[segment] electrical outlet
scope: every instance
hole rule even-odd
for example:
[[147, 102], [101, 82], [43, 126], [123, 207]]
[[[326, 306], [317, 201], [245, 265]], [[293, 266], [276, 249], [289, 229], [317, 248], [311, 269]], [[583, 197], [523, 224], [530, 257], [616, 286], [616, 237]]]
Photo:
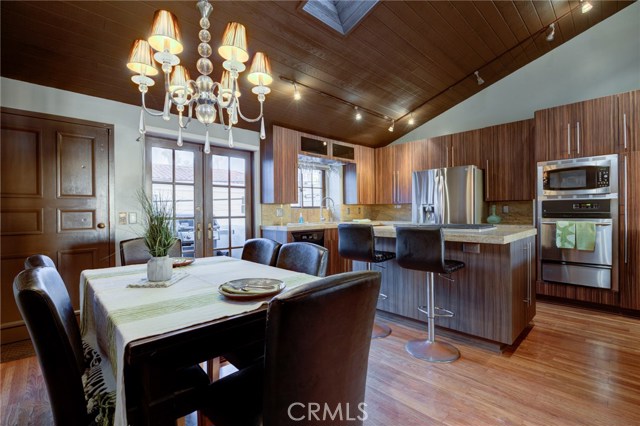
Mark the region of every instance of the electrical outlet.
[[503, 205], [502, 208], [502, 213], [508, 214], [509, 212], [509, 206], [507, 205]]
[[127, 212], [119, 212], [118, 215], [118, 224], [121, 225], [127, 225]]
[[276, 217], [283, 217], [284, 215], [283, 208], [276, 208], [276, 214], [275, 212]]
[[358, 207], [358, 214], [361, 214], [361, 207]]
[[350, 207], [347, 207], [347, 214], [350, 215], [351, 214]]

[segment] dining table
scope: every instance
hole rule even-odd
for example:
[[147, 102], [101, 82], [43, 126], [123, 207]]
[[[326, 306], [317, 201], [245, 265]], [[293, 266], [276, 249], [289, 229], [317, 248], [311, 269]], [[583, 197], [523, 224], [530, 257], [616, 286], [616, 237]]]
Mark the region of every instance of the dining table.
[[156, 412], [150, 396], [150, 377], [161, 377], [163, 371], [196, 365], [226, 353], [240, 350], [264, 339], [267, 305], [272, 296], [228, 298], [219, 291], [220, 286], [233, 280], [252, 278], [264, 278], [280, 280], [284, 283], [285, 291], [318, 279], [317, 277], [225, 256], [196, 258], [193, 263], [174, 269], [172, 280], [163, 286], [154, 286], [146, 281], [146, 264], [114, 267], [82, 271], [80, 280], [81, 328], [82, 337], [94, 342], [113, 370], [116, 395], [114, 425], [121, 426], [132, 424], [152, 424], [164, 414], [160, 411]]

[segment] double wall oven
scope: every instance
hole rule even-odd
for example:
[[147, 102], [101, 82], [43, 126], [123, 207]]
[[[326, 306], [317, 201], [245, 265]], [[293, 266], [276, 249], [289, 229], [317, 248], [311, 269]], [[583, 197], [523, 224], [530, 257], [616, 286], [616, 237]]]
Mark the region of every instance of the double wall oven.
[[[539, 277], [546, 282], [550, 282], [608, 289], [617, 289], [618, 207], [618, 155], [609, 155], [538, 163], [537, 200], [537, 219], [539, 235], [539, 246], [540, 264]], [[557, 238], [558, 221], [573, 224], [588, 222], [595, 230], [595, 237], [590, 236], [595, 242], [592, 250], [581, 250], [577, 248], [558, 247]]]

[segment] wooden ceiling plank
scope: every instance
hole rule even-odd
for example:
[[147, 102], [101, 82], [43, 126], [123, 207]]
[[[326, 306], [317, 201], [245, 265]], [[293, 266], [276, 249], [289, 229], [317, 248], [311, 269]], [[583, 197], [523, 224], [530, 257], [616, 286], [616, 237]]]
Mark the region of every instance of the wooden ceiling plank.
[[542, 27], [547, 27], [553, 22], [557, 20], [557, 17], [554, 10], [553, 5], [551, 0], [539, 0], [532, 2], [533, 6], [540, 21]]

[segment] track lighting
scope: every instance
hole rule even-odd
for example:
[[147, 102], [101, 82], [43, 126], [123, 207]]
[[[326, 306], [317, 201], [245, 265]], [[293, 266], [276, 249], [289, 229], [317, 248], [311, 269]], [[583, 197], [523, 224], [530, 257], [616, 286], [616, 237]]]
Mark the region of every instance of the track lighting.
[[586, 1], [580, 0], [581, 8], [582, 13], [586, 13], [590, 11], [593, 7], [589, 1]]
[[474, 74], [475, 75], [477, 80], [477, 84], [480, 85], [484, 84], [485, 81], [480, 77], [479, 72], [480, 71], [475, 71]]
[[362, 116], [360, 112], [359, 111], [357, 106], [354, 106], [355, 114], [355, 120], [360, 121], [362, 118]]
[[411, 111], [410, 116], [408, 123], [410, 125], [414, 125], [415, 123], [415, 121], [413, 115], [413, 111], [412, 113]]
[[294, 87], [294, 92], [293, 99], [297, 101], [301, 99], [301, 96], [298, 90], [297, 85], [294, 81], [293, 85]]
[[546, 40], [549, 42], [553, 41], [555, 36], [555, 23], [551, 23], [546, 31]]
[[393, 132], [394, 130], [395, 120], [392, 120], [392, 122], [389, 128], [388, 129], [389, 132]]

